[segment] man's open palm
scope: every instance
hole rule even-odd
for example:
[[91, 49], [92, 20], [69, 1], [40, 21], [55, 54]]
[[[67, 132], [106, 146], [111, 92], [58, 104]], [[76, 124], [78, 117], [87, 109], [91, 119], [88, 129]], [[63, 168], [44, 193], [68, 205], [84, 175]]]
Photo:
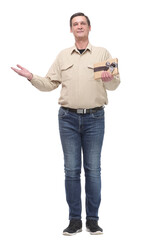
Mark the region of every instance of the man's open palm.
[[19, 69], [12, 67], [10, 68], [13, 70], [18, 74], [21, 76], [25, 77], [30, 80], [31, 80], [33, 76], [32, 73], [29, 72], [29, 71], [18, 64], [17, 63], [17, 67], [19, 68], [21, 69]]

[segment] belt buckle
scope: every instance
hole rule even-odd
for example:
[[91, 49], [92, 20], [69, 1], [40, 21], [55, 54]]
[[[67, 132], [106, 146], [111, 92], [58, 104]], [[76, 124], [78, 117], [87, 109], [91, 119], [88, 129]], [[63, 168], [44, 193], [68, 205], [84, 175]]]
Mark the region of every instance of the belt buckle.
[[86, 109], [77, 109], [77, 113], [80, 114], [86, 114]]

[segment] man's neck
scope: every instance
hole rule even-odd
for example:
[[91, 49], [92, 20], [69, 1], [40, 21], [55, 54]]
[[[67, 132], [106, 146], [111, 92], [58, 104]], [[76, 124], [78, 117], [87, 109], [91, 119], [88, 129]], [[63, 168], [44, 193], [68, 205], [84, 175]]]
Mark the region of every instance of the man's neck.
[[81, 40], [77, 41], [77, 39], [75, 44], [77, 48], [78, 49], [86, 49], [87, 45], [88, 47], [89, 40], [87, 39], [86, 41], [82, 40], [81, 42]]

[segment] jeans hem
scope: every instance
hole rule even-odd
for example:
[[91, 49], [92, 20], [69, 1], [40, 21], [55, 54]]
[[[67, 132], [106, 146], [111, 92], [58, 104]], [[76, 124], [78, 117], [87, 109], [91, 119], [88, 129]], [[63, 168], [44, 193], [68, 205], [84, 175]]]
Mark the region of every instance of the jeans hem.
[[86, 220], [94, 220], [98, 221], [99, 219], [99, 217], [86, 217]]
[[81, 217], [70, 217], [69, 220], [81, 220]]

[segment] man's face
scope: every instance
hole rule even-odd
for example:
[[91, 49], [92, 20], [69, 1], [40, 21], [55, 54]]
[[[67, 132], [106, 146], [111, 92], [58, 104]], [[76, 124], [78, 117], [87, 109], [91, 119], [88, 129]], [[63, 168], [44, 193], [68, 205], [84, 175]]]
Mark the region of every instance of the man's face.
[[88, 39], [89, 31], [92, 29], [90, 28], [92, 27], [88, 26], [87, 19], [83, 16], [76, 16], [78, 17], [74, 17], [72, 20], [72, 28], [71, 26], [70, 30], [73, 34], [76, 39]]

